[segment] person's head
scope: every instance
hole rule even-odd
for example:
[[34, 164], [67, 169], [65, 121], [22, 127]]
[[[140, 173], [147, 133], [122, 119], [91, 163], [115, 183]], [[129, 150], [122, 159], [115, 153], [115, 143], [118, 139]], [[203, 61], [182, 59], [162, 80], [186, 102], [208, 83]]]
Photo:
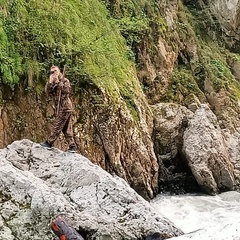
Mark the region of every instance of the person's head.
[[54, 75], [56, 76], [54, 77], [58, 77], [61, 76], [61, 72], [58, 66], [52, 66], [50, 69], [50, 73]]

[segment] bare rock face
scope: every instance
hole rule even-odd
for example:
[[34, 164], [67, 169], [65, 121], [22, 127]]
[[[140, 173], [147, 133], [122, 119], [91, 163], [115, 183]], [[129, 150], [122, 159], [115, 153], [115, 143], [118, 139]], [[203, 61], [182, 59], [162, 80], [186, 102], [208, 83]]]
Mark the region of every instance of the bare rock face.
[[134, 117], [127, 107], [122, 99], [113, 107], [109, 98], [102, 90], [98, 89], [99, 100], [98, 105], [91, 105], [92, 99], [96, 90], [92, 90], [89, 94], [83, 95], [81, 104], [85, 110], [79, 114], [84, 114], [84, 121], [76, 123], [75, 128], [76, 135], [75, 139], [81, 154], [88, 158], [93, 162], [100, 166], [105, 170], [126, 180], [135, 191], [147, 200], [151, 199], [158, 193], [158, 165], [153, 146], [151, 137], [152, 125], [152, 115], [143, 93], [138, 99], [132, 100], [136, 109], [137, 116]]
[[50, 239], [54, 236], [50, 229], [49, 225], [52, 219], [59, 215], [67, 218], [71, 225], [87, 239], [93, 239], [97, 240], [108, 239], [120, 240], [121, 239], [144, 239], [149, 234], [159, 232], [161, 237], [164, 239], [182, 234], [172, 223], [159, 214], [122, 179], [118, 177], [114, 177], [81, 155], [64, 152], [57, 149], [48, 150], [35, 143], [28, 140], [15, 141], [5, 149], [0, 150], [0, 240], [22, 239], [27, 240]]
[[231, 162], [234, 167], [234, 173], [236, 184], [236, 188], [239, 189], [240, 183], [240, 134], [238, 131], [234, 131], [232, 134], [229, 129], [225, 129], [221, 131], [224, 137], [227, 147], [231, 161]]
[[221, 18], [223, 26], [224, 27], [230, 31], [231, 30], [236, 31], [239, 24], [238, 20], [237, 22], [238, 14], [239, 0], [212, 0], [214, 1], [209, 1], [211, 6], [219, 20]]
[[189, 120], [189, 125], [184, 133], [183, 146], [183, 151], [185, 155], [189, 165], [196, 180], [203, 190], [210, 194], [215, 194], [222, 190], [232, 190], [234, 186], [234, 173], [233, 167], [231, 160], [226, 143], [224, 139], [216, 117], [207, 105], [202, 105], [195, 113], [192, 119]]
[[231, 47], [236, 50], [240, 50], [239, 49], [238, 45], [240, 40], [239, 36], [240, 30], [240, 1], [238, 0], [212, 0], [214, 1], [209, 1], [211, 11], [216, 18], [218, 19], [220, 26], [228, 38], [228, 41]]
[[154, 145], [157, 152], [157, 156], [159, 161], [163, 162], [171, 159], [176, 157], [180, 149], [181, 149], [183, 134], [186, 127], [188, 117], [189, 118], [194, 114], [185, 107], [178, 104], [170, 103], [160, 103], [152, 106], [154, 118]]

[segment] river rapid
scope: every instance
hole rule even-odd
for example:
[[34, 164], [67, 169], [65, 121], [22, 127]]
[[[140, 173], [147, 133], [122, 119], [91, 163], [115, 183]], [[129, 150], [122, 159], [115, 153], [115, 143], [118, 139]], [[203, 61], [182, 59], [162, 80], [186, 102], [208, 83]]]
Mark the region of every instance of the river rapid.
[[240, 193], [234, 191], [230, 191], [215, 196], [211, 196], [202, 194], [174, 195], [158, 195], [151, 203], [155, 209], [171, 221], [186, 234], [179, 237], [170, 238], [173, 240], [185, 240], [189, 239], [194, 240], [240, 240]]

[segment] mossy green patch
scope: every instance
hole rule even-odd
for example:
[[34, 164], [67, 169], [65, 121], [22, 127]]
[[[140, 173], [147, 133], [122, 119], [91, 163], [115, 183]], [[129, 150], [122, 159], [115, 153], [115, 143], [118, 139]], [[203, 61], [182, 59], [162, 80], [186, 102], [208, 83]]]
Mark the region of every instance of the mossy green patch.
[[[171, 85], [167, 94], [167, 99], [179, 102], [181, 98], [186, 98], [190, 94], [194, 94], [197, 96], [203, 96], [206, 90], [205, 85], [206, 80], [211, 83], [215, 92], [219, 92], [220, 90], [224, 90], [229, 93], [230, 98], [234, 103], [238, 99], [239, 93], [239, 82], [236, 80], [231, 71], [231, 65], [229, 62], [234, 61], [238, 61], [240, 55], [230, 53], [221, 41], [220, 37], [215, 40], [213, 40], [212, 36], [217, 36], [218, 32], [212, 34], [207, 32], [205, 24], [209, 16], [206, 9], [201, 9], [191, 8], [191, 11], [179, 2], [179, 8], [178, 19], [176, 23], [178, 33], [181, 40], [185, 44], [196, 45], [196, 51], [194, 58], [190, 58], [188, 64], [184, 63], [176, 65], [171, 81]], [[185, 50], [189, 56], [194, 55], [186, 48]], [[217, 26], [209, 26], [210, 31], [214, 30]], [[229, 61], [230, 55], [231, 57], [232, 61]], [[212, 21], [211, 17], [208, 23]]]
[[[1, 81], [11, 84], [16, 84], [21, 79], [27, 78], [30, 86], [39, 86], [40, 83], [44, 84], [49, 74], [49, 67], [54, 64], [63, 67], [64, 63], [68, 66], [66, 76], [72, 80], [73, 84], [77, 84], [82, 81], [88, 81], [105, 90], [110, 97], [114, 101], [118, 99], [122, 96], [127, 96], [128, 99], [133, 99], [140, 94], [140, 88], [138, 85], [135, 71], [134, 63], [131, 58], [129, 60], [130, 52], [125, 41], [120, 32], [120, 25], [108, 17], [109, 13], [105, 5], [100, 0], [84, 1], [71, 0], [65, 1], [57, 0], [53, 2], [46, 0], [41, 1], [33, 0], [29, 1], [23, 0], [12, 0], [1, 3], [0, 7], [5, 10], [1, 13], [0, 32], [0, 56], [1, 68], [0, 77]], [[137, 25], [144, 27], [144, 19], [137, 19]]]
[[225, 49], [219, 46], [217, 43], [208, 41], [207, 43], [204, 41], [199, 41], [199, 56], [200, 56], [199, 60], [204, 68], [205, 74], [204, 78], [210, 79], [216, 92], [218, 92], [223, 88], [227, 90], [236, 80], [232, 74], [230, 67], [228, 64], [227, 59], [228, 50]]
[[[1, 18], [0, 19], [0, 71], [1, 81], [8, 84], [12, 86], [17, 83], [19, 79], [19, 75], [21, 72], [21, 61], [22, 59], [20, 55], [16, 50], [14, 43], [9, 35], [12, 32], [11, 29], [8, 29], [9, 32], [6, 31], [6, 27], [3, 22]], [[0, 18], [3, 14], [4, 13], [0, 13]]]
[[130, 48], [132, 50], [136, 53], [137, 48], [144, 38], [148, 38], [152, 43], [156, 40], [155, 36], [164, 36], [167, 30], [165, 29], [167, 28], [165, 20], [161, 15], [160, 6], [156, 1], [152, 0], [126, 0], [113, 2], [108, 0], [103, 0], [107, 6], [111, 14], [113, 20], [119, 27], [123, 36], [125, 37], [127, 44]]
[[175, 69], [175, 70], [172, 75], [170, 84], [169, 89], [166, 95], [165, 101], [176, 102], [178, 102], [184, 105], [189, 104], [189, 100], [193, 98], [190, 96], [195, 95], [201, 99], [203, 97], [203, 93], [202, 92], [199, 88], [193, 76], [191, 71], [184, 68], [179, 68], [181, 69]]

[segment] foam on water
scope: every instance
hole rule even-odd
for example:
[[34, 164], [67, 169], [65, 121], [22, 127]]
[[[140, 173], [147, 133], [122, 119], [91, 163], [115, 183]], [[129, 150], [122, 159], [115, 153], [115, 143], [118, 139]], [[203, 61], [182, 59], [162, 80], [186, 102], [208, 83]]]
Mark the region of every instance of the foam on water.
[[209, 240], [240, 240], [240, 193], [234, 191], [230, 191], [214, 196], [190, 194], [192, 195], [177, 195], [173, 196], [167, 195], [158, 195], [151, 203], [157, 211], [173, 222], [176, 226], [180, 228], [186, 235], [171, 239]]

